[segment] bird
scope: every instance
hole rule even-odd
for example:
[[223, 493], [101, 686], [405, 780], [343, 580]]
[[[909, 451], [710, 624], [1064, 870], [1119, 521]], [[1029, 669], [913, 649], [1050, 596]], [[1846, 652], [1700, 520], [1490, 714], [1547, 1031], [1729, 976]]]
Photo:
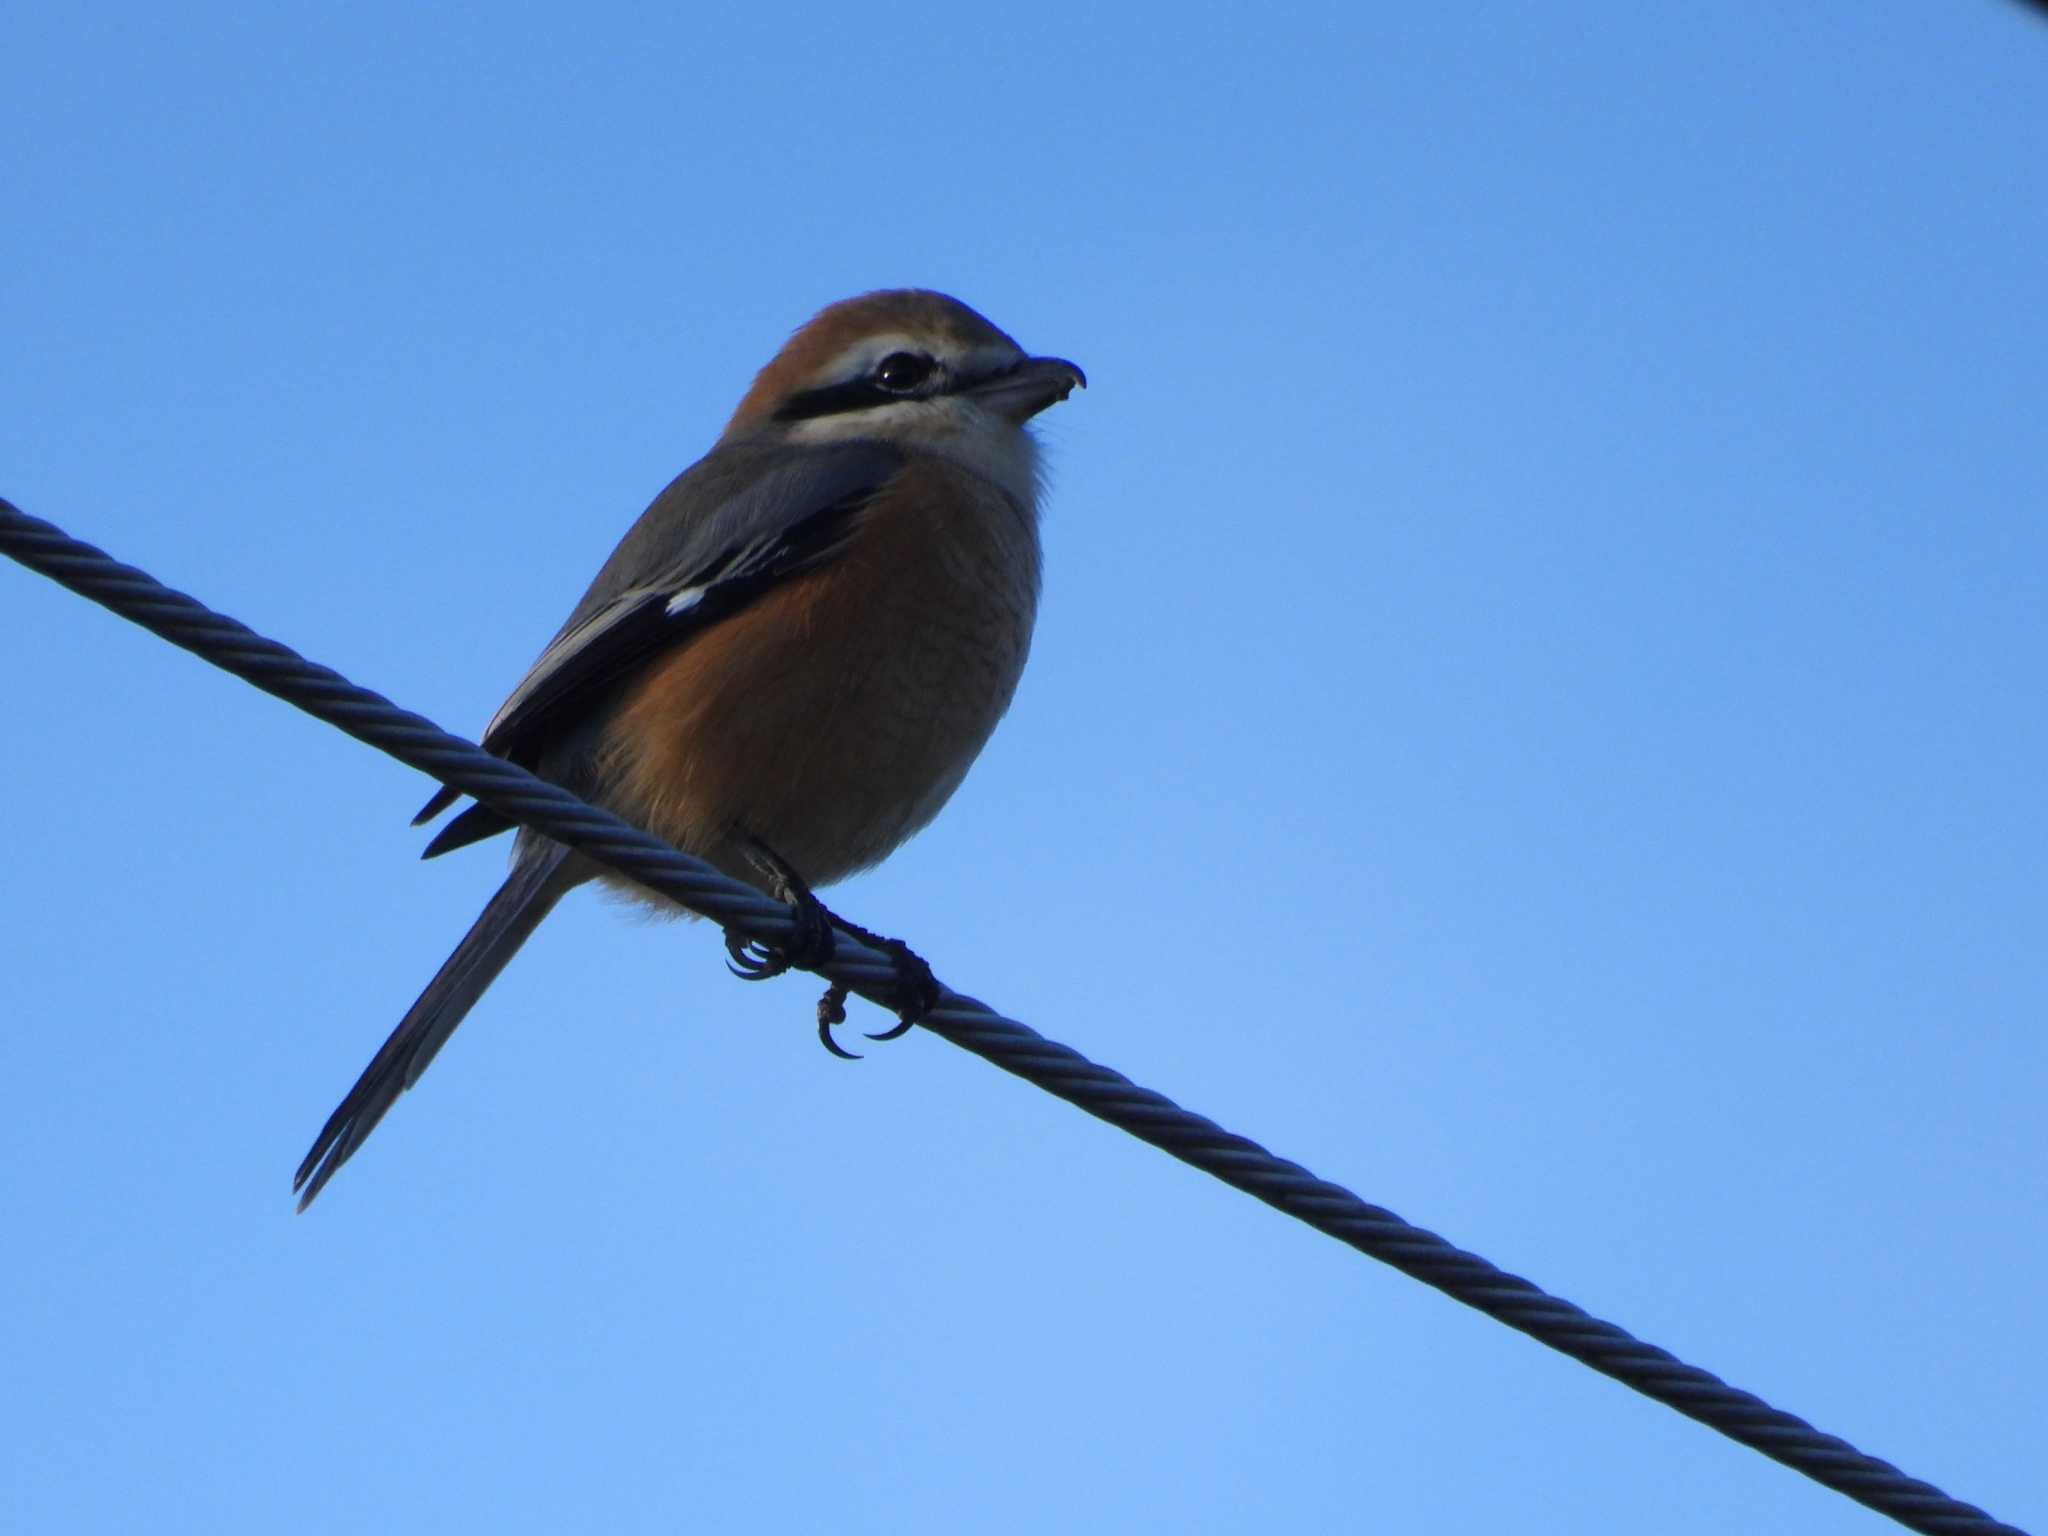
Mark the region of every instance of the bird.
[[[754, 979], [829, 956], [833, 925], [876, 939], [824, 910], [812, 891], [877, 863], [932, 819], [956, 790], [1010, 703], [1030, 648], [1040, 588], [1040, 465], [1031, 419], [1087, 383], [1080, 367], [1060, 357], [1031, 355], [984, 316], [952, 296], [916, 288], [871, 292], [829, 305], [798, 329], [755, 377], [711, 450], [669, 484], [627, 531], [561, 627], [487, 725], [482, 745], [797, 909], [796, 934], [780, 953], [727, 938], [735, 971]], [[669, 913], [674, 905], [560, 843], [520, 828], [505, 881], [322, 1128], [292, 1182], [303, 1212], [426, 1067], [522, 944], [568, 891], [596, 879]], [[474, 802], [439, 830], [422, 854], [433, 857], [513, 829], [503, 813]], [[931, 990], [903, 1010], [902, 1032], [935, 990], [928, 968], [897, 944], [906, 993]], [[460, 797], [444, 785], [414, 819], [432, 821]], [[820, 1037], [831, 1042], [830, 993], [820, 1007]]]

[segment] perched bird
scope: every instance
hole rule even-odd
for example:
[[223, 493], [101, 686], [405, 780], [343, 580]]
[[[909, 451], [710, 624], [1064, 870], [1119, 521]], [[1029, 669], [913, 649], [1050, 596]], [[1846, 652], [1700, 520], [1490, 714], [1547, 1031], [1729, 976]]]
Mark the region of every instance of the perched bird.
[[[936, 291], [872, 292], [823, 309], [761, 370], [711, 451], [668, 486], [624, 536], [568, 619], [487, 726], [483, 745], [799, 909], [802, 956], [774, 956], [728, 941], [742, 974], [769, 974], [829, 952], [831, 926], [810, 891], [876, 863], [934, 817], [960, 783], [1010, 702], [1027, 656], [1040, 584], [1037, 456], [1027, 421], [1086, 382], [1080, 368], [1060, 358], [1029, 356], [978, 312]], [[547, 838], [520, 830], [507, 879], [322, 1129], [293, 1181], [303, 1211], [421, 1072], [507, 962], [566, 891], [597, 877], [666, 911], [668, 903]], [[430, 840], [428, 858], [509, 829], [505, 816], [474, 803]], [[458, 796], [443, 787], [415, 821], [440, 815]]]

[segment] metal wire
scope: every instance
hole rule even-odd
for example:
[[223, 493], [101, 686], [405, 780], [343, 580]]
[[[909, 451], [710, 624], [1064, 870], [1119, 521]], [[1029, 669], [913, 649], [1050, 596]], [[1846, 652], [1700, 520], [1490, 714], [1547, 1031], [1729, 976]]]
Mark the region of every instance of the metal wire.
[[[2026, 1536], [2022, 1532], [1599, 1318], [1337, 1186], [969, 998], [946, 988], [923, 1027], [1251, 1196], [1912, 1529], [1947, 1536]], [[229, 672], [750, 938], [774, 944], [792, 932], [789, 909], [347, 679], [0, 500], [0, 552]], [[845, 937], [823, 974], [885, 1007], [896, 973], [890, 958]]]

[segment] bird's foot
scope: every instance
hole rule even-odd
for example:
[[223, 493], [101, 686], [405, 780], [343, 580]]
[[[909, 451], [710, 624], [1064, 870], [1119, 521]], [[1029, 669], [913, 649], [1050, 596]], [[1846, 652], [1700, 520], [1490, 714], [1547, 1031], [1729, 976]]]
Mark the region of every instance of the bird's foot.
[[866, 1038], [877, 1041], [887, 1041], [899, 1038], [928, 1015], [938, 1002], [942, 990], [929, 965], [902, 940], [884, 937], [841, 919], [835, 919], [841, 929], [867, 946], [889, 956], [895, 968], [895, 984], [889, 1006], [897, 1013], [899, 1022], [887, 1031], [867, 1034]]
[[[836, 931], [842, 931], [891, 958], [896, 978], [889, 1003], [900, 1021], [888, 1030], [866, 1035], [877, 1042], [898, 1039], [935, 1008], [942, 991], [929, 965], [900, 939], [886, 938], [836, 916], [819, 901], [796, 871], [765, 845], [755, 841], [748, 848], [749, 859], [766, 877], [770, 895], [793, 906], [793, 931], [789, 940], [779, 947], [726, 931], [729, 970], [745, 981], [766, 980], [795, 968], [818, 970], [831, 961], [836, 949]], [[834, 982], [820, 999], [816, 1009], [819, 1039], [828, 1051], [843, 1059], [859, 1059], [857, 1054], [839, 1046], [831, 1031], [846, 1020], [847, 986]]]
[[758, 843], [749, 852], [754, 863], [767, 877], [771, 896], [792, 906], [792, 934], [781, 946], [743, 937], [728, 928], [725, 935], [729, 969], [742, 980], [761, 981], [780, 975], [793, 968], [816, 969], [830, 962], [836, 950], [835, 919], [790, 866]]
[[[898, 1039], [935, 1008], [942, 990], [928, 964], [901, 940], [885, 938], [838, 917], [832, 918], [838, 927], [867, 946], [890, 956], [896, 972], [891, 1005], [898, 1015], [898, 1023], [885, 1031], [865, 1034], [867, 1039], [882, 1042]], [[833, 983], [818, 1001], [817, 1012], [819, 1039], [828, 1051], [843, 1059], [859, 1059], [858, 1054], [839, 1046], [831, 1030], [846, 1020], [845, 1003], [850, 991], [843, 983]]]

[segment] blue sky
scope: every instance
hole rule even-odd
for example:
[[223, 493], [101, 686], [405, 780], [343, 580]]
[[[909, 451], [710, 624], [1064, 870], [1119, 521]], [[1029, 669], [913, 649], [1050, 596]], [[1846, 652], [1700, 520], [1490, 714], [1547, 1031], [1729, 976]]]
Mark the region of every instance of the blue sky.
[[[12, 7], [5, 27], [0, 492], [460, 731], [478, 731], [640, 507], [712, 439], [752, 372], [820, 304], [874, 286], [937, 285], [1088, 370], [1092, 387], [1048, 416], [1047, 592], [1033, 662], [1010, 717], [941, 821], [834, 905], [917, 944], [946, 978], [1199, 1110], [2019, 1525], [2048, 1525], [2048, 1321], [2043, 1321], [2048, 563], [2048, 26], [2015, 4], [1840, 3], [1783, 8], [1584, 6], [1017, 9]], [[308, 1217], [292, 1217], [287, 1179], [314, 1131], [498, 880], [496, 849], [418, 864], [420, 778], [13, 567], [4, 567], [6, 864], [0, 1303], [0, 1525], [58, 1531], [494, 1530], [1877, 1531], [1883, 1521], [921, 1035], [839, 1064], [810, 1037], [811, 983], [734, 984], [714, 933], [572, 898]]]

